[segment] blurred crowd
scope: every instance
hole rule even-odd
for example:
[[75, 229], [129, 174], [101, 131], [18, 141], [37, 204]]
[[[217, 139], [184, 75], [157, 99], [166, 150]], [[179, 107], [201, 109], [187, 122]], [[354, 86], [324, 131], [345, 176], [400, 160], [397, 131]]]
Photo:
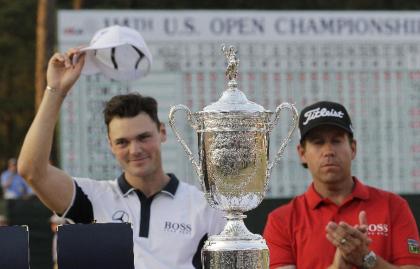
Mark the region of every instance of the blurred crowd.
[[7, 200], [28, 199], [34, 195], [32, 190], [21, 176], [17, 172], [17, 160], [14, 158], [10, 158], [7, 163], [7, 168], [1, 173], [1, 177], [0, 200], [0, 226], [4, 226], [8, 224], [7, 213]]

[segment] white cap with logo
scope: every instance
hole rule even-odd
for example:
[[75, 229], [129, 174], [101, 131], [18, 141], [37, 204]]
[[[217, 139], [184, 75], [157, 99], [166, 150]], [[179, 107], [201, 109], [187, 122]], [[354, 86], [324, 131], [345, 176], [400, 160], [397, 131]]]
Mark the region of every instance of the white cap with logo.
[[152, 63], [152, 56], [143, 38], [139, 32], [134, 29], [124, 26], [114, 25], [100, 30], [95, 33], [88, 47], [80, 49], [86, 52], [85, 64], [82, 70], [83, 74], [89, 75], [97, 73], [102, 73], [106, 76], [112, 79], [122, 81], [135, 80], [147, 75], [150, 70]]

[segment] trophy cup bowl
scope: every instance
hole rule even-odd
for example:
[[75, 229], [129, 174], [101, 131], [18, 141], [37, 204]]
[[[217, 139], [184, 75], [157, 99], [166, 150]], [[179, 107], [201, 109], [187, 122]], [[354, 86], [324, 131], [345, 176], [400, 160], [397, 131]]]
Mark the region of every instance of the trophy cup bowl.
[[[169, 123], [196, 171], [208, 202], [212, 207], [225, 212], [227, 223], [221, 234], [211, 236], [206, 242], [202, 251], [203, 268], [220, 269], [248, 268], [265, 269], [269, 267], [269, 258], [268, 249], [264, 239], [259, 235], [251, 233], [246, 227], [243, 221], [244, 213], [257, 207], [265, 196], [271, 171], [274, 165], [281, 157], [296, 127], [298, 114], [296, 109], [292, 104], [283, 103], [277, 107], [274, 113], [266, 110], [261, 106], [248, 100], [244, 94], [237, 88], [236, 78], [238, 62], [235, 49], [231, 46], [228, 52], [223, 48], [229, 63], [226, 73], [229, 79], [228, 88], [217, 102], [206, 107], [201, 111], [193, 113], [185, 105], [178, 105], [171, 107], [169, 115]], [[269, 141], [270, 133], [279, 120], [281, 112], [288, 109], [292, 115], [287, 135], [283, 140], [273, 161], [269, 163]], [[180, 109], [186, 113], [188, 122], [197, 133], [198, 141], [198, 162], [176, 127], [175, 115]]]
[[239, 113], [204, 113], [195, 114], [202, 128], [198, 129], [198, 137], [199, 159], [200, 169], [202, 173], [204, 188], [208, 202], [215, 208], [227, 212], [243, 212], [251, 210], [258, 206], [264, 197], [267, 180], [266, 176], [268, 161], [268, 137], [266, 131], [269, 113], [263, 113], [257, 112], [245, 114]]

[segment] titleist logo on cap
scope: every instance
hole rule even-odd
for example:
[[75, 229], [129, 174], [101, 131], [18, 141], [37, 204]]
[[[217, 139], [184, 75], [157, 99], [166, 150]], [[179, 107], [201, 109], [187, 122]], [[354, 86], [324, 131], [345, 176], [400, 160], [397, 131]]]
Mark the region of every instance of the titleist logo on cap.
[[304, 115], [304, 116], [306, 119], [303, 123], [303, 125], [306, 125], [309, 121], [322, 117], [334, 117], [343, 118], [344, 114], [342, 111], [337, 111], [333, 109], [329, 110], [326, 108], [322, 108], [322, 109], [318, 107], [318, 108], [311, 110], [307, 111]]

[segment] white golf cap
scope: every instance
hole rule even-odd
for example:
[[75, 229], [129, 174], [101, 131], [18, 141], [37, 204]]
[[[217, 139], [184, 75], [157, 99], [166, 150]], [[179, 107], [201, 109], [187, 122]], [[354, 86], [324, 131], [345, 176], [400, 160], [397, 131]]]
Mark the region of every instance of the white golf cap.
[[138, 79], [147, 75], [150, 70], [152, 63], [152, 56], [143, 38], [139, 32], [134, 29], [123, 26], [115, 25], [110, 27], [104, 28], [96, 32], [91, 41], [89, 46], [80, 50], [86, 52], [85, 63], [81, 73], [88, 75], [94, 74], [99, 72], [112, 79], [121, 81], [134, 80]]

